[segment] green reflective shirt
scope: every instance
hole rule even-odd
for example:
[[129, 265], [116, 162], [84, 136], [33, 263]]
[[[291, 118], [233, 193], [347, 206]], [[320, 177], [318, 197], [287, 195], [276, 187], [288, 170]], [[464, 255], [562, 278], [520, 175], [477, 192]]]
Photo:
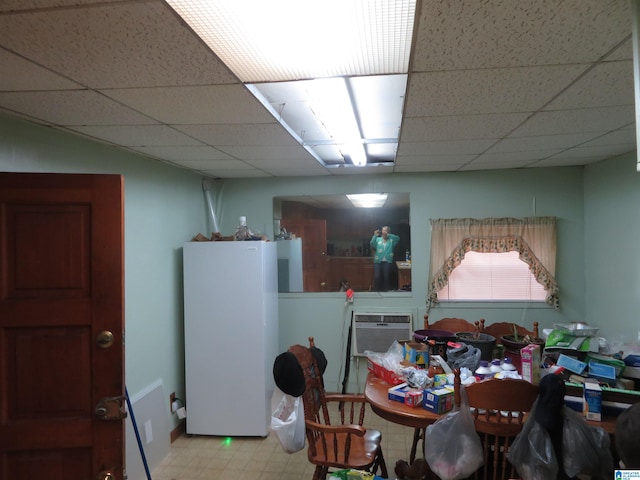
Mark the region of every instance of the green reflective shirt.
[[384, 243], [383, 237], [374, 235], [369, 243], [374, 250], [374, 263], [380, 263], [384, 261], [392, 263], [394, 260], [394, 250], [400, 239], [400, 237], [394, 234], [389, 233], [387, 236], [387, 241]]

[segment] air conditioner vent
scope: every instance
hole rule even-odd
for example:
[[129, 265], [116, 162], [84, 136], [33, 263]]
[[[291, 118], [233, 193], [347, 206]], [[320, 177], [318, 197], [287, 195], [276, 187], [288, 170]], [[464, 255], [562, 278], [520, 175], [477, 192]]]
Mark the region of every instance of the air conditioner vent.
[[365, 351], [379, 352], [383, 353], [387, 351], [394, 341], [410, 340], [413, 330], [411, 313], [353, 313], [353, 343], [352, 354], [356, 356], [365, 356]]

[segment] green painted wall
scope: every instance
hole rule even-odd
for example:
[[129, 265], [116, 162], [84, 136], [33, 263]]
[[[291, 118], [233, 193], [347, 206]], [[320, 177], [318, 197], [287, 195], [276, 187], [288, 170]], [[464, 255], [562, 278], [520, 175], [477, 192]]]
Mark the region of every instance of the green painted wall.
[[[411, 194], [411, 220], [414, 293], [397, 295], [357, 294], [353, 306], [346, 307], [342, 293], [280, 295], [280, 346], [282, 350], [294, 343], [303, 343], [311, 334], [330, 359], [326, 379], [328, 390], [340, 390], [343, 377], [347, 327], [351, 309], [381, 311], [407, 310], [415, 314], [414, 327], [421, 328], [425, 305], [430, 239], [429, 218], [553, 215], [559, 218], [557, 276], [560, 287], [561, 310], [523, 304], [497, 305], [463, 304], [438, 306], [430, 312], [432, 320], [456, 315], [473, 321], [484, 317], [487, 322], [511, 321], [528, 325], [537, 320], [543, 329], [559, 322], [586, 320], [600, 328], [603, 336], [625, 333], [635, 339], [640, 328], [634, 316], [639, 307], [638, 268], [635, 239], [639, 238], [640, 218], [635, 211], [640, 202], [634, 155], [583, 167], [576, 167], [443, 173], [231, 180], [220, 182], [222, 195], [216, 200], [221, 233], [231, 235], [241, 214], [246, 216], [251, 227], [272, 233], [272, 201], [274, 196], [379, 191], [403, 191]], [[127, 383], [132, 393], [162, 377], [166, 390], [184, 393], [181, 246], [197, 232], [208, 233], [212, 230], [199, 176], [152, 160], [26, 122], [0, 117], [0, 169], [4, 171], [118, 173], [125, 176]], [[361, 388], [366, 369], [366, 362], [352, 362], [349, 387], [351, 391]]]

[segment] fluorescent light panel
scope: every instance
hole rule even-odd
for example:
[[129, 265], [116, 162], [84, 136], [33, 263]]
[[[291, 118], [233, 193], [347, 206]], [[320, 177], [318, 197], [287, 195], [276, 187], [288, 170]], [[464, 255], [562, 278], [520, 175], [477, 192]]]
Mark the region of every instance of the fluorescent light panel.
[[[166, 0], [195, 32], [304, 147], [325, 165], [366, 165], [368, 153], [370, 163], [393, 162], [400, 129], [416, 4], [416, 0], [186, 0]], [[272, 85], [283, 87], [276, 101], [270, 93]], [[307, 106], [296, 105], [302, 90]], [[333, 93], [309, 93], [318, 89], [330, 88]], [[319, 87], [317, 79], [325, 79], [328, 86]]]
[[416, 0], [326, 0], [320, 1], [298, 0], [167, 0], [168, 4], [176, 11], [234, 73], [244, 83], [272, 82], [325, 77], [375, 75], [407, 72], [416, 4]]
[[387, 199], [387, 193], [367, 193], [365, 194], [346, 194], [347, 197], [355, 207], [364, 208], [378, 208], [384, 206]]

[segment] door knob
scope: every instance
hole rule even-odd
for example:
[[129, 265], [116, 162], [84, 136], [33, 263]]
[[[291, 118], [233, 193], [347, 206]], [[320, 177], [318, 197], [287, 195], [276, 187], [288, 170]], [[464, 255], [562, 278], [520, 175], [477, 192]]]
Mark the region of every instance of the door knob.
[[96, 476], [96, 480], [115, 480], [115, 476], [109, 471], [103, 470]]
[[99, 347], [104, 349], [108, 348], [112, 346], [115, 338], [112, 332], [104, 330], [99, 333], [96, 337], [96, 343]]

